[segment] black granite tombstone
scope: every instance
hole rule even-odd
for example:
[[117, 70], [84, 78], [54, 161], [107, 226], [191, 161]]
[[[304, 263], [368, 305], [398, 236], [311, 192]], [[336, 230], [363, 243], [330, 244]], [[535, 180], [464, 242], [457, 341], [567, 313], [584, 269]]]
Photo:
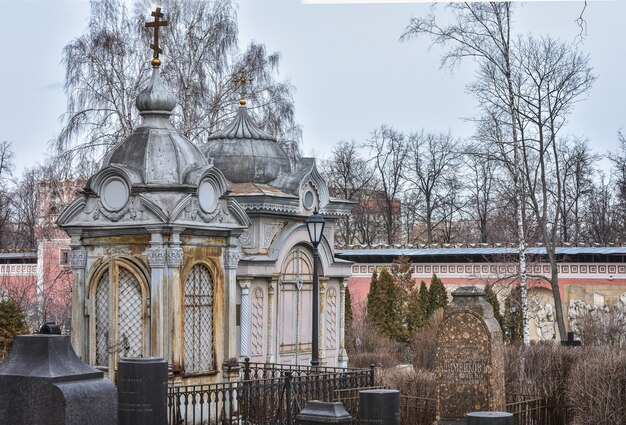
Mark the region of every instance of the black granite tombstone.
[[467, 425], [513, 425], [514, 423], [513, 413], [504, 412], [469, 412], [466, 417], [467, 421]]
[[374, 389], [372, 390], [363, 390], [359, 392], [359, 420], [362, 425], [400, 425], [400, 404], [399, 391], [390, 389]]
[[568, 332], [567, 335], [567, 340], [561, 342], [563, 347], [564, 346], [569, 347], [574, 347], [581, 346], [581, 344], [582, 344], [580, 340], [575, 340], [574, 337], [574, 332]]
[[39, 333], [42, 334], [61, 335], [61, 330], [60, 326], [56, 324], [57, 323], [53, 321], [49, 321], [44, 324], [40, 329]]
[[16, 337], [10, 355], [0, 366], [0, 424], [23, 425], [117, 425], [117, 400], [115, 386], [107, 379], [103, 378], [102, 372], [89, 366], [81, 361], [72, 349], [69, 336], [49, 335], [27, 335]]
[[299, 425], [310, 425], [333, 424], [350, 424], [352, 421], [352, 417], [345, 409], [342, 402], [324, 402], [316, 400], [308, 401], [305, 406], [296, 417], [297, 423]]
[[121, 358], [118, 363], [118, 391], [119, 425], [167, 425], [167, 393], [168, 363], [162, 358], [151, 357], [153, 358]]

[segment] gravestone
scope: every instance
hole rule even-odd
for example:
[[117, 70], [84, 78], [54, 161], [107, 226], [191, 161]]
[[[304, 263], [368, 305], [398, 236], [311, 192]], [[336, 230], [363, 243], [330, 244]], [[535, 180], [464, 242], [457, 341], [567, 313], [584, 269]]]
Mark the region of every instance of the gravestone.
[[492, 307], [484, 298], [484, 291], [474, 286], [459, 288], [452, 293], [453, 299], [451, 304], [445, 309], [444, 318], [438, 331], [436, 353], [436, 365], [435, 369], [437, 406], [435, 425], [466, 424], [466, 413], [477, 411], [505, 411], [504, 349], [501, 329], [494, 316]]
[[325, 402], [317, 400], [310, 400], [312, 401], [307, 401], [305, 406], [296, 417], [296, 425], [318, 425], [341, 424], [352, 424], [352, 417], [345, 409], [343, 403], [339, 402]]
[[363, 425], [400, 425], [400, 394], [398, 390], [388, 389], [373, 389], [371, 390], [361, 390], [359, 393], [359, 422]]
[[119, 425], [167, 425], [167, 395], [168, 363], [162, 358], [150, 357], [152, 358], [121, 358], [118, 363], [118, 391]]
[[80, 360], [72, 349], [69, 336], [49, 335], [22, 335], [16, 337], [9, 356], [0, 366], [0, 424], [23, 425], [117, 425], [117, 399], [116, 388], [108, 379], [104, 379], [102, 372], [87, 365]]

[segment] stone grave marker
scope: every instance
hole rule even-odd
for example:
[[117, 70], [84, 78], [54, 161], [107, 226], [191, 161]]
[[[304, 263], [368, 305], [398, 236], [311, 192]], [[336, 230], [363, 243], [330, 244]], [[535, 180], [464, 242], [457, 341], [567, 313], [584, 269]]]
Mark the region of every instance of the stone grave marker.
[[69, 336], [51, 335], [26, 335], [16, 337], [8, 358], [0, 366], [0, 424], [23, 425], [117, 425], [117, 398], [116, 389], [112, 382], [104, 378], [102, 372], [89, 366], [81, 361], [72, 349]]
[[119, 425], [167, 425], [167, 395], [168, 363], [163, 358], [155, 357], [147, 358], [121, 358], [118, 363], [118, 391]]
[[435, 369], [437, 406], [435, 424], [441, 425], [466, 423], [466, 413], [478, 411], [505, 411], [504, 349], [501, 329], [494, 316], [492, 307], [484, 298], [484, 291], [474, 286], [459, 288], [452, 293], [453, 299], [451, 304], [445, 309], [444, 318], [438, 331], [436, 353], [436, 365]]

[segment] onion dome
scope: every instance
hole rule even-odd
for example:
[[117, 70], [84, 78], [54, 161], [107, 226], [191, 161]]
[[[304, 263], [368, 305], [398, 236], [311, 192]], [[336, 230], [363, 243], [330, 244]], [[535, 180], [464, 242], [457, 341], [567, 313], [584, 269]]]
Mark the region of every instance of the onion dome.
[[214, 166], [220, 170], [228, 180], [234, 183], [267, 183], [273, 180], [282, 173], [290, 171], [290, 162], [288, 156], [278, 144], [276, 138], [257, 127], [248, 113], [245, 100], [241, 99], [238, 111], [232, 122], [225, 128], [212, 134], [208, 138], [208, 143], [203, 147], [204, 153], [208, 158], [212, 158]]
[[207, 166], [208, 162], [196, 146], [175, 129], [170, 122], [170, 117], [176, 105], [176, 99], [160, 78], [159, 65], [153, 67], [153, 73], [149, 84], [139, 95], [136, 101], [136, 105], [143, 119], [141, 126], [134, 130], [131, 135], [116, 146], [104, 161], [103, 168], [114, 164], [121, 165], [131, 168], [141, 176], [143, 185], [177, 185], [184, 184], [190, 171]]

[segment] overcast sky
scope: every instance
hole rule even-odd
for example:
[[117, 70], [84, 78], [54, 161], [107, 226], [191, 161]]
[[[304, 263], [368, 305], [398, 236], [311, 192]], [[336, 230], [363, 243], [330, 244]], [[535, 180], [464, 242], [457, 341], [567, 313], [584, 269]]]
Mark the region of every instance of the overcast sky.
[[[372, 130], [384, 123], [406, 132], [424, 129], [431, 131], [450, 131], [457, 137], [470, 137], [474, 128], [464, 118], [474, 115], [474, 101], [465, 91], [465, 85], [473, 79], [473, 67], [468, 63], [453, 74], [439, 67], [440, 51], [430, 50], [427, 39], [399, 43], [399, 39], [411, 16], [423, 16], [429, 9], [429, 4], [407, 3], [368, 4], [373, 0], [352, 4], [318, 4], [296, 0], [238, 0], [240, 41], [243, 47], [252, 40], [265, 43], [270, 51], [281, 51], [280, 77], [289, 79], [296, 88], [296, 119], [303, 127], [304, 155], [327, 156], [337, 141], [355, 139], [361, 141], [367, 138]], [[86, 25], [89, 9], [87, 0], [0, 0], [3, 19], [0, 28], [1, 64], [0, 69], [0, 140], [13, 141], [18, 171], [43, 160], [47, 144], [60, 130], [60, 117], [65, 110], [61, 53], [63, 46], [82, 33]], [[618, 1], [589, 2], [584, 15], [587, 22], [587, 34], [581, 47], [591, 55], [591, 62], [598, 77], [588, 98], [576, 106], [566, 132], [588, 138], [598, 153], [616, 149], [617, 131], [626, 124], [626, 86], [624, 79], [626, 44], [626, 2]], [[583, 2], [528, 2], [516, 14], [517, 33], [551, 34], [572, 42], [580, 30], [575, 21], [583, 7]]]

